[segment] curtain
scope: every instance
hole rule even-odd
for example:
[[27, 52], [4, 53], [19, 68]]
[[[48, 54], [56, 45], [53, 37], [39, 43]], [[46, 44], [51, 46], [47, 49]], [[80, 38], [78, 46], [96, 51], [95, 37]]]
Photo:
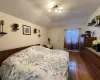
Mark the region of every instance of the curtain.
[[80, 32], [79, 29], [69, 29], [65, 31], [65, 39], [64, 43], [65, 41], [64, 45], [65, 43], [64, 47], [71, 50], [76, 49], [80, 48], [79, 47], [79, 36]]

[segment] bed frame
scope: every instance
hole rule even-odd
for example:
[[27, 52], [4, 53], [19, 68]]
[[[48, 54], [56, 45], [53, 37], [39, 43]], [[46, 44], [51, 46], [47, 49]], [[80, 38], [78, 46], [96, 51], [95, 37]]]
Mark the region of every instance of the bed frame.
[[34, 44], [36, 45], [32, 45], [23, 47], [11, 49], [2, 51], [0, 51], [0, 66], [1, 64], [5, 59], [11, 55], [24, 49], [32, 46], [41, 45], [39, 44]]

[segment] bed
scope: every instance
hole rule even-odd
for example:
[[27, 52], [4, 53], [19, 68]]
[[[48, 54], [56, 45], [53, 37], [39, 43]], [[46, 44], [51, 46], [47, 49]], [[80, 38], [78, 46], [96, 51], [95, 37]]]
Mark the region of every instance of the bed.
[[69, 53], [64, 51], [54, 49], [54, 50], [49, 49], [41, 46], [32, 46], [28, 48], [27, 48], [16, 53], [10, 56], [5, 60], [2, 63], [0, 69], [0, 76], [2, 80], [68, 80], [68, 65], [69, 57]]

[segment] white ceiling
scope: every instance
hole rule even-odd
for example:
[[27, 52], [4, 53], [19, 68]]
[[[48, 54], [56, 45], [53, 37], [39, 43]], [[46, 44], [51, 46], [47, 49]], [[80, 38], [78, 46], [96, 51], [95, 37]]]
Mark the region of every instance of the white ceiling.
[[62, 13], [52, 12], [48, 12], [48, 2], [49, 4], [50, 0], [0, 0], [0, 11], [4, 12], [17, 17], [28, 21], [34, 23], [43, 27], [49, 27], [47, 28], [55, 27], [72, 26], [72, 25], [74, 26], [78, 25], [82, 25], [86, 24], [88, 19], [93, 12], [100, 6], [100, 0], [51, 0], [58, 4], [60, 4], [63, 9], [65, 9]]

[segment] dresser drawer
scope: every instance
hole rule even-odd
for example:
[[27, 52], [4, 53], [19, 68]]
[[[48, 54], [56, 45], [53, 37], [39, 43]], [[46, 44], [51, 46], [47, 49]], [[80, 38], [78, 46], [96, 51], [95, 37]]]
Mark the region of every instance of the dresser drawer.
[[99, 56], [90, 50], [86, 48], [85, 47], [84, 56], [84, 60], [87, 65], [88, 68], [90, 72], [94, 78], [94, 80], [100, 80], [100, 56]]
[[94, 64], [100, 69], [100, 58], [98, 57], [93, 53], [91, 53], [91, 59]]
[[100, 68], [99, 70], [98, 66], [96, 66], [94, 62], [92, 63], [90, 63], [90, 65], [95, 74], [98, 78], [100, 80]]
[[92, 56], [90, 51], [86, 49], [85, 48], [84, 54], [84, 58], [85, 62], [90, 63], [92, 62]]

